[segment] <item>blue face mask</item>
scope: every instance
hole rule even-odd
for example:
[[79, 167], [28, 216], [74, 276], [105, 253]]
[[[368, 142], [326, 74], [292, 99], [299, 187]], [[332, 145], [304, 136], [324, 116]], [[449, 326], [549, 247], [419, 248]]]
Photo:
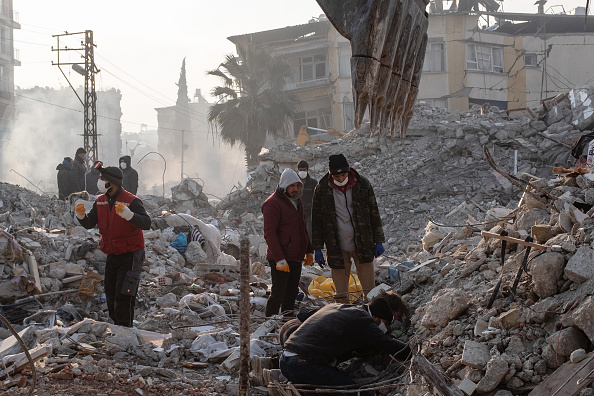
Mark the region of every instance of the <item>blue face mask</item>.
[[89, 158], [87, 154], [86, 153], [83, 157], [84, 160], [88, 160]]

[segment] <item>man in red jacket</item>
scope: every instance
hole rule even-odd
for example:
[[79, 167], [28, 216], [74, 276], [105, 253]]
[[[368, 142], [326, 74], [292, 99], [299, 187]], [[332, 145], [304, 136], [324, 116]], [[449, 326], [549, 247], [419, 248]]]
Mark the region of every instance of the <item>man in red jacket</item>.
[[267, 243], [267, 251], [266, 256], [271, 268], [272, 286], [271, 293], [266, 308], [266, 316], [278, 315], [280, 307], [283, 314], [293, 315], [294, 303], [297, 296], [302, 264], [311, 265], [313, 261], [313, 251], [310, 239], [307, 232], [303, 201], [300, 198], [303, 193], [303, 183], [297, 174], [291, 169], [285, 169], [281, 176], [277, 190], [262, 204], [262, 210], [264, 221], [264, 237]]
[[99, 167], [100, 177], [97, 183], [97, 187], [100, 193], [89, 213], [85, 215], [85, 208], [83, 203], [78, 203], [75, 208], [77, 217], [80, 224], [88, 230], [98, 225], [101, 237], [99, 247], [107, 255], [104, 278], [106, 299], [110, 317], [116, 325], [132, 327], [133, 323], [135, 299], [140, 277], [141, 267], [145, 257], [143, 231], [150, 229], [151, 221], [140, 199], [121, 187], [123, 178], [122, 171], [117, 167]]

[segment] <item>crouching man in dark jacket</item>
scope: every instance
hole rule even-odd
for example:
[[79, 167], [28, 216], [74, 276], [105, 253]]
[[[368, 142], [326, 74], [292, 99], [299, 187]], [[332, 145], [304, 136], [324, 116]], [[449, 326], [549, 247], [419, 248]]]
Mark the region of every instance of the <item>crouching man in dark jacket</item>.
[[101, 251], [107, 255], [104, 279], [106, 298], [110, 317], [116, 325], [132, 327], [133, 323], [135, 299], [139, 283], [142, 264], [145, 256], [143, 230], [150, 230], [151, 220], [144, 207], [141, 200], [121, 187], [123, 178], [121, 170], [117, 167], [100, 168], [100, 179], [97, 185], [100, 194], [96, 200], [90, 212], [85, 215], [85, 208], [83, 203], [78, 203], [75, 208], [77, 217], [80, 224], [88, 230], [98, 225], [101, 237], [99, 245]]
[[[411, 352], [409, 346], [385, 334], [387, 328], [394, 319], [401, 321], [408, 309], [406, 303], [398, 295], [383, 295], [373, 299], [366, 305], [331, 304], [324, 306], [304, 321], [289, 337], [284, 344], [284, 351], [280, 359], [280, 367], [283, 375], [293, 383], [334, 386], [352, 385], [356, 382], [335, 368], [337, 363], [347, 360], [356, 354], [381, 353], [389, 353], [401, 360], [406, 360]], [[360, 395], [372, 395], [372, 392], [361, 392]], [[400, 299], [401, 303], [394, 304], [395, 299]]]

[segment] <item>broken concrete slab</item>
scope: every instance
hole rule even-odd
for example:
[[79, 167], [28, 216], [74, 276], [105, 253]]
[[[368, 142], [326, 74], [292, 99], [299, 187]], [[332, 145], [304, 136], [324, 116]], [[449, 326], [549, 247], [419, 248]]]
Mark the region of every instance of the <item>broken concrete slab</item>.
[[566, 276], [572, 281], [580, 283], [584, 282], [594, 277], [594, 265], [591, 264], [594, 262], [594, 249], [582, 245], [569, 260], [564, 270]]
[[582, 331], [574, 327], [568, 327], [552, 334], [546, 339], [547, 343], [552, 346], [556, 353], [567, 357], [571, 355], [572, 352], [578, 349], [583, 349], [587, 348], [589, 343], [588, 339]]
[[451, 320], [455, 318], [467, 308], [469, 303], [469, 297], [467, 293], [458, 289], [447, 289], [436, 295], [435, 295], [431, 301], [427, 303], [425, 313], [421, 321], [421, 325], [427, 328], [431, 328], [437, 326], [446, 326]]
[[561, 323], [565, 326], [575, 326], [582, 330], [591, 342], [594, 342], [594, 296], [588, 296], [578, 307], [564, 315]]
[[508, 366], [507, 362], [503, 359], [499, 357], [490, 359], [486, 366], [486, 371], [484, 376], [481, 380], [477, 385], [476, 390], [481, 393], [489, 392], [495, 389], [500, 383], [508, 372]]
[[486, 344], [468, 340], [466, 340], [464, 344], [464, 348], [461, 360], [461, 363], [467, 366], [477, 369], [483, 369], [491, 358], [490, 353], [490, 347]]
[[530, 266], [530, 272], [533, 278], [534, 290], [539, 297], [544, 298], [551, 296], [557, 293], [558, 289], [558, 282], [562, 276], [565, 263], [565, 258], [563, 254], [555, 252], [546, 252], [538, 256], [533, 259]]
[[[10, 355], [14, 355], [23, 352], [22, 347], [14, 335], [11, 336], [3, 340], [0, 344], [0, 357], [4, 357]], [[30, 326], [17, 333], [27, 348], [30, 349], [34, 347], [37, 339], [34, 326]]]

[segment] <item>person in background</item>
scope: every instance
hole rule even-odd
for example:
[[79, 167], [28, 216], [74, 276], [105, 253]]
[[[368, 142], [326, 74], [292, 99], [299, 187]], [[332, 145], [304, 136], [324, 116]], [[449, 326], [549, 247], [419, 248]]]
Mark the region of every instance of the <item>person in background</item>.
[[65, 157], [62, 163], [58, 164], [55, 170], [58, 170], [57, 177], [58, 190], [59, 194], [59, 199], [64, 200], [72, 193], [74, 192], [71, 181], [71, 177], [70, 173], [73, 166], [73, 160], [69, 157]]
[[71, 182], [74, 192], [84, 191], [85, 187], [85, 175], [87, 171], [86, 162], [88, 160], [87, 151], [81, 147], [77, 149], [72, 168], [71, 173]]
[[298, 174], [304, 186], [302, 198], [304, 205], [308, 234], [311, 239], [312, 233], [312, 222], [311, 218], [312, 212], [312, 205], [314, 190], [318, 183], [318, 181], [313, 178], [309, 175], [309, 164], [304, 160], [302, 160], [297, 163]]
[[90, 171], [85, 174], [85, 187], [86, 191], [93, 195], [98, 195], [99, 189], [98, 191], [97, 185], [98, 179], [99, 181], [100, 174], [99, 170], [95, 169], [96, 165], [102, 161], [95, 161]]
[[104, 279], [104, 285], [109, 315], [114, 324], [132, 328], [133, 323], [135, 302], [142, 266], [145, 256], [143, 230], [150, 230], [151, 220], [145, 209], [141, 200], [121, 187], [123, 178], [122, 171], [117, 167], [112, 166], [107, 168], [99, 167], [100, 175], [97, 186], [100, 193], [88, 214], [85, 213], [85, 207], [82, 202], [75, 205], [76, 217], [83, 228], [89, 229], [98, 225], [101, 238], [99, 244], [100, 250], [107, 255]]
[[328, 264], [330, 266], [337, 297], [346, 298], [351, 270], [351, 264], [353, 260], [365, 295], [375, 286], [375, 269], [373, 263], [374, 258], [384, 253], [383, 243], [385, 240], [379, 211], [372, 186], [369, 181], [351, 168], [343, 154], [329, 156], [329, 171], [319, 182], [314, 192], [312, 211], [312, 243], [315, 250], [315, 262], [325, 262], [321, 249], [326, 245]]
[[313, 251], [306, 227], [303, 203], [301, 197], [303, 190], [303, 184], [294, 170], [286, 168], [282, 174], [276, 191], [266, 199], [262, 206], [264, 235], [267, 245], [266, 258], [269, 262], [271, 269], [272, 286], [265, 312], [267, 317], [277, 315], [280, 307], [283, 314], [292, 316], [301, 273], [302, 263], [310, 266], [313, 262]]
[[123, 156], [119, 159], [120, 170], [121, 169], [123, 173], [123, 183], [122, 187], [126, 190], [130, 192], [135, 195], [137, 194], [138, 186], [138, 174], [136, 170], [131, 167], [131, 157], [127, 155]]

